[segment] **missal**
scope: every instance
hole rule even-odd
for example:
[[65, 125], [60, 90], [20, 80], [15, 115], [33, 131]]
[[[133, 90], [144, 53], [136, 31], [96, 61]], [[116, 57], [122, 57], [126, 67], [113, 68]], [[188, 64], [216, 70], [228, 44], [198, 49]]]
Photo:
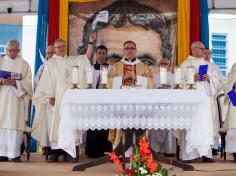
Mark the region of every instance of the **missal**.
[[207, 74], [208, 69], [208, 65], [201, 65], [200, 64], [198, 73], [199, 77], [199, 80], [202, 80], [203, 79], [203, 75]]
[[10, 78], [16, 80], [21, 80], [22, 78], [22, 74], [20, 73], [9, 72], [9, 71], [0, 70], [0, 78], [6, 79]]
[[233, 106], [236, 106], [236, 92], [235, 94], [234, 90], [232, 90], [227, 93], [227, 94]]

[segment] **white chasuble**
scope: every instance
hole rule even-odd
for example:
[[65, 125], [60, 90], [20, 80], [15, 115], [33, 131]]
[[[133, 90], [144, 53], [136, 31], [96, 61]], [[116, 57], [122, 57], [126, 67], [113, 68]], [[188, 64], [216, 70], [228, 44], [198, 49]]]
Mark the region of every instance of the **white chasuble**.
[[1, 138], [0, 147], [0, 156], [5, 156], [10, 158], [14, 158], [20, 156], [19, 151], [20, 153], [20, 146], [23, 139], [23, 132], [27, 130], [26, 122], [28, 119], [28, 111], [29, 101], [32, 95], [32, 77], [30, 67], [28, 63], [24, 59], [20, 57], [15, 58], [14, 60], [9, 58], [8, 56], [4, 56], [4, 57], [0, 59], [0, 70], [8, 71], [10, 72], [19, 73], [22, 75], [22, 79], [16, 81], [16, 85], [14, 86], [0, 85], [0, 140]]
[[[55, 55], [54, 54], [53, 58], [48, 61], [45, 67], [40, 80], [37, 88], [33, 97], [33, 102], [36, 108], [35, 117], [33, 124], [32, 131], [32, 135], [35, 139], [39, 141], [40, 144], [44, 146], [48, 146], [51, 144], [57, 144], [58, 138], [58, 132], [60, 121], [60, 108], [61, 102], [67, 89], [72, 88], [72, 66], [79, 66], [79, 78], [80, 88], [84, 88], [87, 86], [86, 81], [86, 69], [91, 66], [89, 61], [86, 55], [62, 57]], [[46, 116], [47, 118], [47, 110], [44, 108], [46, 103], [51, 110], [52, 114], [51, 123], [50, 134], [48, 134], [48, 126], [50, 126], [47, 121]], [[55, 105], [51, 106], [49, 103], [49, 98], [55, 98]], [[79, 133], [77, 137], [80, 137]]]

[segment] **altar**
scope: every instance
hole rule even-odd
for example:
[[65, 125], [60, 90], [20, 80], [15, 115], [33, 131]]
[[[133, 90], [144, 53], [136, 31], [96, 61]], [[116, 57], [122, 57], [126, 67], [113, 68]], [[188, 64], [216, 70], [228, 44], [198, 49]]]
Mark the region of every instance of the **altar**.
[[61, 107], [61, 118], [58, 135], [58, 143], [60, 147], [74, 157], [76, 156], [75, 141], [78, 137], [78, 130], [98, 129], [125, 129], [129, 128], [142, 129], [185, 129], [187, 133], [186, 137], [187, 145], [186, 151], [189, 152], [196, 148], [201, 156], [206, 155], [211, 147], [211, 132], [209, 126], [209, 120], [207, 120], [207, 114], [209, 114], [210, 105], [208, 100], [201, 91], [197, 90], [149, 89], [73, 89], [66, 91]]

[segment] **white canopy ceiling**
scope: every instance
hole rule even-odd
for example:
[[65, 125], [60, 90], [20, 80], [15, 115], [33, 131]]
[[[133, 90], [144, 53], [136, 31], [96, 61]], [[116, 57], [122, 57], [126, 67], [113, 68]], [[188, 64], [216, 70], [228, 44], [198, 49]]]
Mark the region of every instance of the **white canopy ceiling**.
[[35, 14], [37, 13], [38, 5], [38, 0], [0, 0], [0, 14], [18, 14], [16, 15], [23, 14], [28, 14], [32, 13]]
[[208, 0], [208, 6], [210, 10], [210, 13], [214, 13], [229, 14], [236, 14], [236, 0]]
[[[11, 13], [14, 14], [18, 14], [19, 16], [19, 13], [26, 14], [33, 13], [37, 13], [38, 0], [0, 0], [0, 14], [5, 14], [9, 13], [9, 9], [10, 7], [12, 9]], [[232, 14], [236, 14], [236, 0], [208, 0], [208, 5], [211, 13], [221, 13]]]

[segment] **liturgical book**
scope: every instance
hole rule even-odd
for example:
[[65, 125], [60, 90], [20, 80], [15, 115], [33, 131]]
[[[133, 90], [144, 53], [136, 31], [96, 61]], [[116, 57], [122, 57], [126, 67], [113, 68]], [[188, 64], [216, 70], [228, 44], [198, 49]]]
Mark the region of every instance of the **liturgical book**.
[[207, 74], [208, 69], [208, 65], [201, 65], [200, 64], [198, 73], [199, 77], [199, 80], [202, 80], [203, 79], [203, 75]]
[[230, 100], [233, 106], [236, 106], [236, 92], [235, 94], [234, 90], [232, 90], [227, 93]]
[[9, 72], [9, 71], [0, 70], [0, 78], [6, 79], [10, 78], [16, 80], [21, 80], [22, 78], [22, 74], [20, 73]]

